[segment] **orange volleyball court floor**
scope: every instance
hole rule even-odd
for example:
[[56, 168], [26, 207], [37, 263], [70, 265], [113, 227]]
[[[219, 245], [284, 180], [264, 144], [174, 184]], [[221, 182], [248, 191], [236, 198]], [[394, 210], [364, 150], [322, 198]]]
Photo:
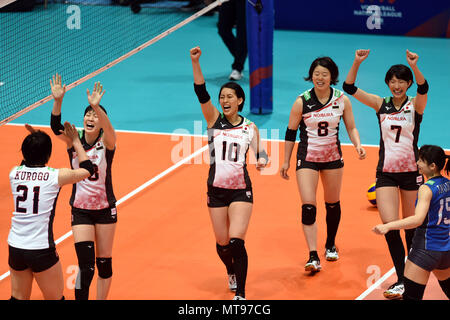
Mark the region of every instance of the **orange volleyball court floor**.
[[[118, 221], [113, 251], [113, 278], [109, 299], [166, 300], [230, 300], [234, 295], [227, 288], [226, 269], [216, 254], [215, 243], [206, 204], [206, 182], [208, 170], [206, 139], [197, 136], [126, 132], [118, 132], [117, 149], [113, 165], [113, 185], [118, 204]], [[300, 222], [300, 201], [295, 178], [295, 155], [291, 158], [290, 181], [283, 180], [278, 173], [278, 166], [284, 150], [283, 142], [267, 140], [267, 149], [272, 161], [264, 174], [259, 173], [253, 164], [248, 165], [254, 192], [254, 206], [246, 241], [249, 263], [246, 291], [248, 300], [373, 300], [384, 299], [381, 292], [397, 280], [392, 271], [392, 264], [384, 238], [373, 233], [370, 229], [380, 222], [377, 210], [368, 203], [365, 191], [374, 181], [378, 147], [367, 146], [367, 160], [359, 161], [352, 146], [343, 146], [345, 166], [341, 198], [342, 216], [336, 242], [340, 255], [338, 262], [327, 262], [323, 256], [325, 237], [325, 211], [321, 184], [318, 188], [318, 243], [323, 270], [313, 276], [302, 268], [309, 257]], [[8, 176], [10, 170], [21, 161], [20, 145], [27, 132], [23, 126], [5, 125], [0, 127], [0, 138], [3, 148], [0, 165], [0, 299], [5, 300], [10, 298], [10, 284], [7, 241], [13, 205]], [[77, 269], [77, 261], [70, 229], [70, 208], [68, 202], [72, 187], [66, 186], [60, 191], [54, 224], [54, 233], [65, 279], [65, 299], [74, 299], [74, 287]], [[49, 128], [37, 127], [52, 135], [53, 151], [49, 165], [56, 168], [70, 166], [63, 142], [55, 139]], [[432, 274], [425, 293], [425, 299], [446, 299]], [[34, 282], [31, 299], [43, 299], [38, 286]], [[96, 282], [94, 277], [89, 298], [95, 299]]]

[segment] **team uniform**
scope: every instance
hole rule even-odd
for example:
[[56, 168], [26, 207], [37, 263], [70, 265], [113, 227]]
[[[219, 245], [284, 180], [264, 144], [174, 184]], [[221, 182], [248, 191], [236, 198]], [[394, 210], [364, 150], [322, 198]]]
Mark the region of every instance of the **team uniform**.
[[425, 184], [432, 192], [432, 197], [427, 216], [421, 226], [417, 227], [413, 240], [412, 249], [408, 257], [415, 264], [428, 271], [436, 269], [445, 269], [450, 268], [450, 180], [444, 177], [440, 176], [429, 179]]
[[213, 126], [207, 130], [208, 134], [210, 157], [210, 169], [207, 183], [208, 189], [208, 207], [218, 207], [229, 206], [230, 203], [236, 201], [253, 202], [253, 195], [251, 181], [247, 171], [246, 162], [247, 153], [251, 142], [255, 134], [255, 125], [249, 120], [243, 117], [240, 123], [234, 126], [229, 122], [223, 114], [220, 114]]
[[[83, 224], [105, 224], [117, 222], [116, 201], [113, 190], [112, 183], [111, 168], [115, 150], [108, 150], [101, 139], [101, 134], [92, 146], [86, 142], [84, 135], [84, 129], [79, 132], [82, 145], [93, 165], [95, 172], [88, 178], [73, 185], [70, 201], [72, 208], [72, 225]], [[79, 168], [79, 164], [78, 157], [73, 147], [68, 150], [70, 162], [73, 169]]]
[[320, 102], [315, 93], [314, 89], [310, 89], [300, 95], [303, 105], [302, 119], [299, 125], [300, 130], [300, 140], [297, 153], [297, 165], [296, 169], [307, 168], [317, 170], [342, 168], [344, 164], [342, 157], [342, 153], [339, 138], [339, 124], [344, 111], [344, 94], [339, 90], [332, 88], [328, 102], [324, 104]]
[[41, 272], [46, 270], [58, 262], [59, 258], [56, 252], [53, 233], [53, 226], [56, 204], [60, 189], [58, 182], [58, 176], [59, 170], [45, 166], [39, 167], [29, 167], [22, 165], [13, 168], [9, 176], [14, 202], [14, 210], [11, 222], [11, 228], [8, 236], [9, 252], [9, 264], [12, 269], [20, 271], [30, 268], [34, 272]]
[[376, 182], [376, 187], [397, 186], [405, 190], [417, 190], [423, 182], [423, 177], [419, 174], [416, 162], [418, 159], [418, 149], [417, 144], [422, 116], [416, 112], [411, 98], [409, 96], [398, 111], [395, 107], [390, 96], [384, 99], [377, 115], [380, 128], [380, 140], [379, 159], [377, 167]]

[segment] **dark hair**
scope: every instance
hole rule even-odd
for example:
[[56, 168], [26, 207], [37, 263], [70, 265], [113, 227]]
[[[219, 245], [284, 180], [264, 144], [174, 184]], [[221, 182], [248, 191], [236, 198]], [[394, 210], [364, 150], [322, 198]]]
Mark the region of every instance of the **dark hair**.
[[390, 68], [387, 72], [385, 78], [385, 82], [388, 86], [390, 80], [395, 76], [396, 78], [407, 81], [407, 82], [411, 81], [411, 83], [408, 88], [414, 83], [413, 73], [412, 72], [410, 68], [405, 65], [401, 64], [397, 64], [390, 67]]
[[[89, 112], [95, 110], [91, 107], [93, 106], [88, 105], [85, 110], [84, 112], [84, 116]], [[107, 112], [105, 108], [101, 105], [98, 106], [105, 112], [106, 115], [107, 113]]]
[[229, 88], [234, 90], [236, 95], [238, 98], [242, 98], [243, 100], [241, 104], [239, 104], [238, 109], [239, 112], [243, 110], [245, 99], [245, 95], [244, 91], [240, 85], [235, 82], [227, 82], [220, 88], [219, 95], [219, 99], [220, 101], [220, 96], [224, 88]]
[[28, 135], [24, 140], [22, 144], [21, 150], [25, 161], [25, 165], [30, 166], [34, 166], [45, 165], [49, 160], [51, 155], [52, 149], [52, 143], [51, 139], [48, 134], [42, 131], [38, 130]]
[[314, 60], [311, 65], [309, 70], [308, 77], [303, 78], [307, 81], [312, 81], [312, 76], [315, 68], [320, 65], [321, 66], [329, 70], [329, 71], [331, 75], [331, 83], [332, 85], [336, 85], [338, 81], [339, 72], [338, 67], [334, 61], [329, 57], [319, 57]]
[[434, 145], [424, 145], [420, 148], [418, 156], [421, 160], [425, 161], [428, 165], [435, 164], [438, 169], [439, 173], [445, 166], [445, 170], [448, 176], [450, 169], [450, 161], [447, 161], [446, 165], [446, 160], [450, 158], [450, 156], [447, 156], [442, 148], [438, 146]]

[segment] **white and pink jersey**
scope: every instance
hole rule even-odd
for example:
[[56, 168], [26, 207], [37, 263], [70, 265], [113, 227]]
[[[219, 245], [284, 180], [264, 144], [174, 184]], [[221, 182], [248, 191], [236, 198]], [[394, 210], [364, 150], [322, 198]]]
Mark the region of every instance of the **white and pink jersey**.
[[11, 224], [11, 228], [8, 237], [8, 244], [13, 247], [30, 250], [39, 249], [46, 249], [55, 246], [53, 235], [53, 224], [57, 199], [59, 194], [60, 188], [58, 181], [59, 170], [48, 167], [29, 167], [22, 165], [12, 169], [9, 176], [14, 202], [14, 209]]
[[251, 182], [246, 167], [246, 158], [249, 147], [255, 133], [254, 124], [249, 120], [243, 117], [241, 122], [235, 126], [231, 125], [223, 114], [220, 114], [212, 128], [208, 128], [208, 133], [210, 156], [210, 168], [208, 181], [208, 185], [215, 187], [227, 189], [245, 189], [251, 187]]
[[[78, 209], [93, 210], [99, 210], [112, 207], [115, 207], [116, 200], [114, 195], [112, 186], [111, 169], [112, 161], [114, 156], [115, 150], [108, 150], [100, 137], [92, 146], [87, 144], [84, 138], [84, 131], [80, 131], [80, 139], [86, 152], [94, 167], [95, 173], [91, 176], [73, 185], [72, 194], [70, 201], [70, 205]], [[79, 162], [77, 152], [72, 148], [68, 150], [71, 163], [73, 169], [79, 168]]]
[[314, 89], [309, 90], [300, 95], [303, 102], [303, 108], [302, 119], [299, 126], [300, 132], [300, 140], [297, 155], [297, 160], [304, 160], [312, 162], [330, 162], [342, 159], [342, 153], [339, 138], [339, 124], [344, 111], [344, 94], [337, 89], [331, 88], [330, 99], [324, 104], [320, 103], [315, 94]]
[[379, 159], [377, 171], [382, 172], [396, 173], [401, 172], [414, 172], [418, 170], [416, 162], [418, 159], [418, 149], [417, 144], [420, 126], [422, 120], [422, 116], [416, 112], [411, 97], [406, 100], [399, 110], [396, 109], [390, 97], [384, 98], [384, 100], [377, 114], [380, 127], [380, 142]]

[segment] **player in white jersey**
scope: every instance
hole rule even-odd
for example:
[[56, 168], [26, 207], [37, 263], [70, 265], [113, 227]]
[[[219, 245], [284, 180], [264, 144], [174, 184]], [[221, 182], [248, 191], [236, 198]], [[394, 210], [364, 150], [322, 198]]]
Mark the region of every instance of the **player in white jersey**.
[[325, 248], [325, 256], [327, 261], [336, 261], [339, 257], [335, 242], [341, 216], [340, 195], [344, 165], [339, 138], [339, 126], [341, 118], [343, 119], [349, 136], [357, 152], [359, 159], [364, 159], [366, 154], [361, 145], [359, 134], [356, 128], [350, 100], [340, 91], [331, 87], [337, 83], [339, 74], [338, 67], [330, 57], [321, 57], [314, 60], [310, 67], [308, 77], [304, 79], [314, 84], [313, 88], [305, 92], [298, 97], [292, 107], [285, 139], [285, 150], [284, 161], [280, 170], [281, 178], [290, 179], [287, 173], [290, 166], [290, 159], [295, 144], [297, 128], [300, 132], [300, 141], [298, 147], [297, 157], [296, 176], [302, 204], [302, 224], [305, 237], [309, 250], [309, 259], [304, 267], [306, 271], [317, 272], [321, 270], [320, 258], [317, 253], [317, 229], [316, 216], [317, 208], [316, 194], [319, 178], [321, 178], [324, 190], [324, 198], [326, 211], [327, 237]]
[[219, 102], [222, 108], [222, 113], [213, 105], [206, 88], [199, 61], [202, 52], [198, 46], [190, 50], [190, 55], [192, 62], [194, 81], [194, 88], [200, 103], [204, 117], [207, 123], [210, 152], [210, 168], [208, 182], [208, 206], [211, 220], [216, 239], [216, 250], [227, 269], [229, 288], [235, 292], [235, 300], [245, 300], [245, 287], [248, 263], [248, 258], [245, 246], [245, 238], [253, 206], [253, 193], [249, 176], [246, 167], [246, 155], [250, 145], [256, 154], [257, 160], [256, 166], [259, 171], [267, 165], [268, 156], [260, 144], [259, 132], [255, 124], [237, 113], [244, 107], [245, 95], [243, 90], [237, 83], [229, 82], [222, 86], [219, 93]]
[[[376, 111], [380, 128], [380, 141], [379, 160], [376, 173], [376, 194], [378, 210], [383, 224], [399, 219], [399, 204], [401, 199], [403, 218], [414, 215], [414, 203], [417, 196], [417, 191], [423, 182], [423, 177], [417, 170], [418, 150], [417, 144], [420, 124], [427, 101], [428, 84], [417, 65], [418, 54], [406, 50], [406, 58], [411, 69], [404, 65], [393, 65], [386, 74], [385, 81], [392, 93], [392, 97], [383, 98], [374, 94], [368, 93], [354, 85], [359, 67], [368, 56], [370, 50], [356, 50], [354, 61], [345, 81], [343, 87], [346, 92], [352, 95], [360, 102], [372, 108]], [[389, 299], [401, 298], [404, 289], [403, 282], [405, 251], [399, 230], [390, 230], [385, 236], [396, 271], [398, 280], [384, 292], [384, 296]], [[410, 250], [415, 229], [407, 229], [405, 233], [407, 250]], [[412, 98], [407, 96], [407, 91], [416, 77], [417, 86], [417, 96]]]
[[[97, 286], [97, 300], [106, 299], [111, 285], [112, 275], [112, 249], [117, 219], [116, 202], [113, 191], [111, 173], [111, 167], [116, 148], [116, 133], [104, 109], [99, 103], [105, 91], [98, 81], [94, 86], [92, 94], [87, 90], [89, 106], [85, 109], [83, 125], [84, 129], [79, 132], [81, 141], [84, 149], [93, 163], [95, 171], [90, 177], [74, 185], [70, 202], [72, 209], [72, 228], [79, 267], [75, 288], [75, 299], [80, 300], [87, 300], [89, 296], [89, 288], [94, 275], [95, 266], [97, 266], [98, 273]], [[56, 135], [61, 125], [61, 110], [62, 102], [65, 92], [65, 88], [62, 84], [61, 78], [57, 73], [50, 82], [54, 103], [51, 118], [51, 127]], [[79, 164], [78, 153], [74, 150], [71, 142], [62, 135], [57, 135], [66, 143], [72, 167], [77, 168]]]
[[83, 149], [75, 127], [66, 122], [62, 134], [72, 141], [73, 146], [79, 154], [81, 168], [75, 169], [54, 169], [47, 166], [52, 150], [52, 143], [50, 137], [44, 132], [35, 130], [27, 124], [27, 129], [31, 132], [24, 140], [21, 148], [23, 156], [22, 164], [13, 168], [9, 175], [14, 202], [14, 209], [10, 231], [8, 236], [9, 256], [8, 260], [11, 274], [11, 300], [30, 300], [33, 279], [35, 279], [43, 294], [44, 299], [64, 299], [63, 293], [64, 283], [62, 270], [56, 250], [53, 235], [53, 226], [56, 204], [60, 189], [63, 185], [75, 183], [90, 176], [93, 172], [93, 166]]

